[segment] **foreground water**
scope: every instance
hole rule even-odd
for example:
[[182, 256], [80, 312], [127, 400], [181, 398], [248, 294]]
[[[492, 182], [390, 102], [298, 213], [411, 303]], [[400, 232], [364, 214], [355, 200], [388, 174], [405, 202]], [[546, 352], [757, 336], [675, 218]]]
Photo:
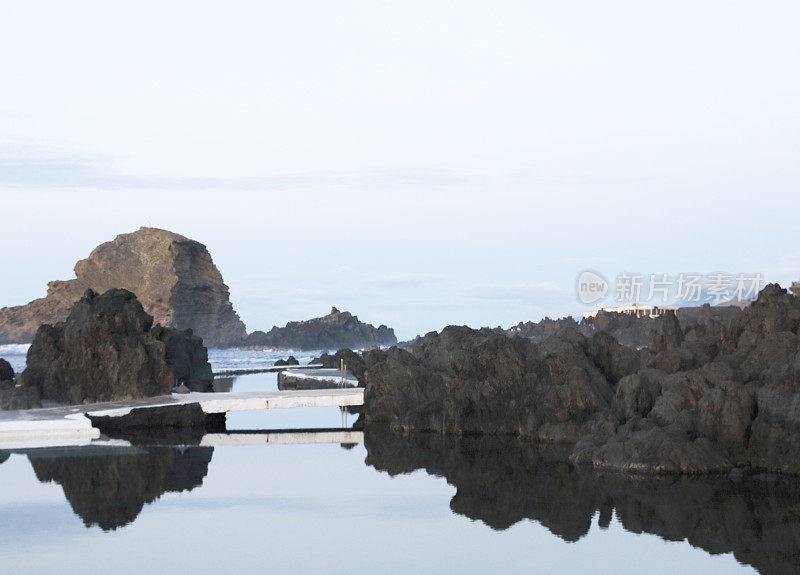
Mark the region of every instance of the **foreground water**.
[[[0, 452], [0, 564], [7, 573], [167, 572], [194, 573], [239, 572], [458, 573], [741, 573], [784, 574], [800, 572], [800, 485], [773, 477], [735, 482], [726, 477], [706, 478], [638, 479], [594, 474], [572, 468], [556, 449], [539, 447], [509, 438], [446, 438], [429, 434], [402, 436], [375, 429], [358, 444], [294, 445], [264, 445], [211, 447], [191, 446], [201, 438], [148, 437], [83, 447]], [[342, 427], [342, 413], [336, 408], [229, 414], [228, 430], [261, 430]], [[232, 390], [275, 389], [276, 374], [257, 374], [226, 379]]]

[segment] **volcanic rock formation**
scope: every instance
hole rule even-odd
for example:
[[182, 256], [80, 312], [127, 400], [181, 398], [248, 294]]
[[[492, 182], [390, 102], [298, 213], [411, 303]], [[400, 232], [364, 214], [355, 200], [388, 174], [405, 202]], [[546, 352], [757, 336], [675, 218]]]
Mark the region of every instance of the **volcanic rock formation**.
[[357, 349], [397, 344], [397, 340], [393, 330], [384, 325], [378, 327], [358, 321], [358, 317], [348, 312], [340, 312], [335, 306], [327, 316], [304, 321], [289, 322], [284, 328], [274, 327], [268, 332], [256, 331], [247, 336], [244, 344], [249, 347], [263, 347], [302, 350], [310, 350], [346, 348]]
[[139, 398], [169, 393], [176, 382], [182, 382], [195, 391], [210, 391], [213, 377], [202, 340], [189, 331], [183, 332], [153, 324], [153, 318], [145, 312], [133, 293], [113, 288], [100, 296], [90, 290], [74, 305], [65, 322], [40, 327], [28, 352], [26, 369], [18, 378], [20, 386], [16, 391], [35, 390], [41, 398], [73, 404]]
[[49, 282], [47, 296], [23, 306], [0, 309], [0, 343], [29, 343], [40, 325], [56, 323], [65, 320], [72, 306], [88, 288], [101, 293], [113, 288], [123, 288], [135, 293], [147, 313], [161, 326], [183, 330], [191, 329], [209, 346], [229, 346], [239, 342], [246, 336], [245, 327], [229, 302], [229, 291], [204, 245], [166, 230], [144, 227], [133, 233], [123, 234], [97, 247], [87, 259], [79, 261], [75, 267], [76, 279]]
[[[564, 328], [574, 328], [587, 337], [597, 332], [605, 332], [613, 336], [621, 344], [638, 348], [648, 345], [650, 333], [658, 327], [658, 318], [640, 317], [628, 314], [605, 311], [599, 311], [596, 316], [585, 318], [578, 324], [573, 318], [569, 317], [553, 320], [547, 317], [538, 322], [521, 322], [505, 331], [506, 335], [526, 338], [536, 343], [540, 343]], [[712, 306], [706, 305], [681, 307], [675, 312], [682, 330], [712, 319], [727, 325], [743, 309], [734, 305], [726, 306]]]
[[361, 367], [351, 357], [349, 365], [365, 385], [365, 404], [360, 426], [385, 425], [397, 430], [433, 431], [448, 434], [513, 434], [548, 442], [573, 444], [571, 460], [598, 468], [647, 473], [705, 473], [729, 471], [734, 468], [800, 474], [800, 300], [775, 284], [766, 287], [753, 305], [740, 312], [726, 325], [710, 317], [684, 331], [672, 311], [658, 319], [648, 347], [640, 350], [619, 344], [613, 336], [601, 331], [587, 338], [573, 327], [564, 328], [540, 344], [488, 330], [453, 327], [418, 338], [408, 350], [392, 349], [364, 352]]

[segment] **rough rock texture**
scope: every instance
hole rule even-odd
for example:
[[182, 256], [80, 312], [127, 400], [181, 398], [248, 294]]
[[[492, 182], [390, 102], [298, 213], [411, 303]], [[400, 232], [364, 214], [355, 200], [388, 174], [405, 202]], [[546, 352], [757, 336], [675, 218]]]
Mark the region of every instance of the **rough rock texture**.
[[358, 377], [366, 386], [362, 426], [385, 425], [397, 430], [419, 430], [453, 434], [513, 434], [545, 441], [573, 444], [571, 457], [575, 463], [628, 472], [665, 473], [706, 473], [727, 471], [739, 467], [800, 474], [800, 300], [774, 284], [766, 287], [753, 305], [735, 315], [727, 325], [711, 317], [684, 330], [673, 313], [660, 317], [649, 335], [650, 347], [639, 350], [621, 345], [606, 332], [595, 332], [590, 339], [573, 328], [564, 328], [539, 344], [487, 330], [453, 327], [417, 339], [408, 350], [369, 351], [363, 354], [364, 372]]
[[346, 369], [352, 373], [358, 380], [363, 380], [365, 368], [365, 364], [364, 360], [360, 354], [349, 349], [343, 348], [338, 351], [333, 355], [326, 353], [317, 358], [313, 358], [310, 363], [322, 365], [322, 367], [332, 369], [339, 369], [342, 361], [344, 361]]
[[327, 316], [304, 321], [290, 322], [284, 327], [274, 327], [268, 332], [256, 331], [248, 335], [244, 344], [249, 347], [260, 347], [305, 350], [313, 350], [346, 348], [357, 349], [393, 345], [397, 343], [394, 331], [383, 324], [377, 328], [371, 325], [360, 322], [357, 317], [347, 312], [340, 312], [335, 306]]
[[73, 305], [88, 288], [101, 293], [112, 288], [123, 288], [135, 293], [147, 313], [163, 326], [181, 330], [192, 329], [209, 346], [229, 346], [239, 342], [246, 336], [245, 327], [229, 302], [229, 291], [205, 246], [175, 233], [154, 228], [141, 228], [135, 232], [121, 235], [97, 247], [87, 259], [79, 261], [75, 267], [76, 279], [49, 282], [47, 296], [23, 306], [0, 309], [0, 343], [16, 343], [31, 342], [40, 324], [56, 324], [65, 319]]
[[58, 457], [32, 454], [28, 456], [37, 478], [40, 482], [54, 482], [61, 485], [65, 496], [74, 511], [88, 528], [95, 525], [106, 531], [114, 530], [130, 523], [139, 515], [144, 505], [153, 502], [166, 492], [190, 491], [202, 484], [213, 454], [213, 448], [205, 447], [176, 448], [172, 447], [145, 447], [114, 454], [79, 455]]
[[522, 337], [530, 340], [536, 343], [540, 343], [564, 328], [568, 328], [579, 329], [579, 324], [571, 317], [564, 318], [553, 320], [546, 316], [544, 319], [538, 322], [522, 322], [505, 331], [506, 335]]
[[279, 359], [275, 361], [274, 365], [279, 367], [286, 366], [294, 366], [299, 365], [299, 361], [293, 356], [291, 355], [286, 359]]
[[640, 367], [636, 351], [622, 346], [605, 334], [589, 339], [570, 328], [563, 329], [540, 345], [517, 338], [509, 338], [490, 330], [478, 331], [465, 327], [448, 327], [439, 334], [431, 333], [417, 340], [409, 351], [392, 348], [386, 352], [378, 351], [365, 352], [365, 424], [384, 423], [398, 429], [412, 429], [464, 434], [477, 433], [501, 434], [510, 433], [555, 442], [573, 442], [595, 428], [614, 428], [607, 409], [614, 393], [608, 378], [614, 380], [629, 370]]
[[[580, 324], [580, 332], [588, 336], [596, 332], [603, 331], [613, 336], [621, 343], [628, 346], [640, 348], [648, 345], [651, 332], [655, 330], [659, 324], [659, 318], [652, 318], [646, 317], [638, 318], [632, 315], [601, 311], [595, 317], [583, 319]], [[717, 322], [726, 325], [741, 312], [741, 308], [733, 306], [712, 306], [706, 304], [696, 307], [682, 307], [675, 312], [680, 328], [684, 330], [712, 319]]]
[[[603, 332], [610, 334], [623, 345], [640, 348], [648, 345], [650, 333], [656, 329], [659, 323], [657, 318], [641, 317], [613, 312], [601, 311], [596, 316], [583, 319], [579, 324], [571, 317], [556, 319], [545, 318], [538, 322], [523, 322], [503, 332], [507, 335], [521, 337], [539, 344], [564, 328], [574, 328], [587, 337], [591, 337], [594, 333]], [[741, 312], [741, 307], [731, 306], [712, 306], [705, 304], [701, 306], [679, 308], [676, 313], [681, 330], [703, 323], [711, 319], [726, 325]]]
[[106, 435], [123, 438], [140, 430], [158, 429], [161, 434], [165, 429], [174, 428], [185, 430], [192, 428], [205, 431], [213, 432], [225, 430], [226, 418], [226, 413], [205, 413], [199, 404], [164, 406], [144, 409], [136, 408], [131, 410], [128, 414], [121, 416], [97, 416], [87, 415], [94, 426]]
[[14, 380], [14, 371], [10, 363], [4, 359], [0, 358], [0, 382], [8, 382]]
[[684, 541], [711, 554], [733, 553], [739, 562], [751, 565], [762, 575], [786, 575], [800, 573], [800, 483], [797, 478], [756, 475], [740, 477], [736, 474], [699, 477], [629, 477], [621, 474], [595, 473], [570, 464], [566, 457], [569, 451], [558, 446], [536, 444], [505, 436], [444, 436], [430, 433], [396, 434], [384, 428], [369, 428], [365, 435], [366, 463], [393, 476], [411, 473], [419, 469], [446, 480], [456, 490], [449, 507], [453, 512], [484, 523], [494, 529], [504, 530], [523, 520], [535, 520], [555, 535], [569, 542], [578, 541], [590, 532], [597, 516], [600, 529], [607, 529], [615, 517], [627, 532], [654, 534], [668, 541]]
[[151, 316], [145, 312], [134, 294], [126, 290], [112, 289], [101, 295], [90, 290], [74, 305], [65, 322], [40, 327], [28, 352], [26, 369], [18, 378], [22, 389], [34, 389], [45, 399], [74, 404], [87, 402], [121, 400], [167, 394], [178, 380], [196, 391], [209, 390], [213, 380], [206, 349], [199, 338], [191, 334], [155, 325]]

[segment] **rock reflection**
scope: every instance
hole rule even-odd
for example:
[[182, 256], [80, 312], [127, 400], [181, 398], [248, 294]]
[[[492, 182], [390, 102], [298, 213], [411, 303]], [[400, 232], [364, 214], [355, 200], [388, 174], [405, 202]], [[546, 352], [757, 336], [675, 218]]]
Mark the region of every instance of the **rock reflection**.
[[61, 455], [50, 453], [29, 452], [28, 457], [40, 482], [54, 482], [62, 486], [66, 498], [74, 511], [88, 527], [96, 525], [105, 530], [113, 530], [128, 524], [135, 520], [146, 504], [151, 503], [167, 492], [190, 491], [201, 484], [208, 471], [213, 452], [212, 447], [189, 447], [185, 448], [158, 446], [106, 450], [105, 454], [84, 448], [79, 452]]
[[713, 554], [732, 552], [739, 562], [751, 565], [763, 575], [795, 574], [800, 572], [800, 482], [772, 477], [756, 477], [736, 481], [726, 476], [707, 477], [635, 478], [613, 474], [600, 475], [572, 467], [558, 448], [536, 446], [513, 438], [491, 437], [446, 437], [434, 434], [398, 435], [384, 429], [371, 429], [366, 432], [367, 464], [393, 475], [422, 469], [431, 474], [443, 477], [458, 490], [449, 505], [453, 512], [481, 521], [495, 529], [502, 530], [524, 519], [534, 520], [567, 541], [576, 541], [589, 532], [595, 514], [599, 514], [599, 527], [608, 527], [615, 512], [622, 526], [630, 532], [654, 534], [671, 541], [687, 540], [690, 544]]

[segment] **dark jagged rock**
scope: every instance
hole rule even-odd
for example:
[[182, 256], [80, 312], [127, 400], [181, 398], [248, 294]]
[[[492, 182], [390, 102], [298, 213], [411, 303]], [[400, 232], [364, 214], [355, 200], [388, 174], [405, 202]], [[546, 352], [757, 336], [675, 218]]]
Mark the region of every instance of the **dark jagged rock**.
[[449, 503], [452, 511], [502, 531], [526, 519], [538, 522], [554, 534], [570, 542], [579, 540], [589, 532], [597, 515], [600, 529], [606, 529], [615, 515], [625, 530], [635, 533], [650, 533], [669, 541], [684, 541], [711, 554], [733, 553], [739, 562], [751, 565], [762, 575], [788, 575], [800, 572], [800, 482], [795, 478], [773, 478], [757, 476], [718, 475], [702, 477], [630, 477], [619, 474], [597, 474], [569, 464], [564, 447], [528, 443], [512, 437], [490, 436], [446, 436], [428, 433], [396, 434], [384, 428], [369, 428], [365, 434], [366, 463], [393, 476], [421, 470], [443, 478], [457, 490]]
[[650, 331], [654, 330], [657, 324], [657, 318], [643, 317], [639, 318], [632, 315], [605, 311], [599, 311], [596, 316], [583, 319], [580, 324], [580, 330], [585, 334], [600, 332], [608, 333], [624, 345], [639, 348], [648, 345]]
[[574, 319], [570, 317], [553, 320], [547, 317], [538, 322], [521, 322], [517, 325], [505, 331], [509, 335], [521, 337], [528, 339], [536, 343], [540, 343], [564, 328], [569, 328], [578, 329], [579, 325]]
[[10, 363], [4, 359], [0, 358], [0, 382], [6, 382], [13, 381], [15, 376], [14, 371]]
[[682, 331], [676, 315], [674, 311], [668, 310], [664, 314], [657, 322], [657, 326], [649, 334], [649, 349], [655, 353], [659, 353], [679, 348], [684, 339]]
[[106, 531], [114, 530], [130, 523], [139, 515], [145, 504], [152, 503], [164, 493], [189, 491], [203, 484], [213, 453], [213, 447], [193, 447], [180, 449], [172, 447], [148, 447], [144, 448], [132, 448], [120, 454], [55, 457], [51, 455], [41, 457], [34, 454], [28, 456], [38, 480], [42, 482], [54, 482], [61, 485], [65, 496], [74, 511], [88, 528], [95, 525]]
[[[659, 326], [658, 318], [638, 317], [633, 315], [606, 311], [600, 311], [596, 316], [583, 319], [579, 325], [573, 318], [569, 317], [554, 320], [547, 317], [538, 322], [521, 322], [517, 325], [504, 331], [505, 335], [521, 337], [537, 343], [542, 342], [564, 328], [574, 328], [587, 337], [603, 332], [612, 336], [623, 345], [638, 348], [646, 347], [650, 342], [651, 333]], [[697, 307], [682, 307], [675, 312], [681, 331], [706, 322], [710, 319], [726, 325], [741, 311], [741, 307], [729, 306], [712, 306], [705, 304]]]
[[347, 371], [350, 371], [359, 381], [363, 379], [365, 364], [364, 360], [361, 355], [349, 349], [344, 348], [332, 355], [325, 353], [319, 357], [311, 360], [310, 364], [318, 364], [325, 368], [334, 369], [339, 369], [343, 360]]
[[365, 408], [359, 426], [386, 425], [394, 429], [432, 431], [448, 434], [513, 434], [550, 442], [574, 443], [572, 461], [599, 468], [638, 473], [715, 473], [741, 467], [800, 475], [800, 300], [774, 285], [765, 287], [754, 304], [733, 316], [727, 324], [716, 320], [713, 314], [683, 330], [671, 312], [654, 321], [650, 348], [638, 350], [621, 344], [603, 331], [588, 338], [573, 328], [564, 328], [539, 344], [487, 330], [453, 327], [417, 339], [409, 348], [364, 352], [364, 372], [359, 378], [365, 385]]
[[607, 407], [613, 395], [613, 389], [604, 370], [614, 379], [626, 375], [619, 365], [613, 365], [608, 357], [629, 354], [630, 369], [639, 368], [635, 350], [624, 349], [612, 339], [589, 340], [571, 328], [564, 329], [540, 345], [488, 331], [478, 331], [463, 327], [448, 327], [441, 334], [431, 333], [417, 340], [409, 352], [393, 348], [385, 352], [375, 351], [365, 353], [365, 424], [383, 423], [399, 429], [415, 429], [448, 433], [509, 433], [555, 442], [575, 441], [590, 430], [610, 426]]
[[18, 378], [22, 388], [37, 390], [41, 398], [73, 404], [97, 401], [109, 401], [167, 394], [178, 381], [197, 391], [210, 390], [213, 377], [202, 340], [188, 332], [181, 332], [153, 324], [153, 318], [145, 312], [134, 294], [125, 290], [113, 289], [99, 295], [89, 290], [73, 307], [65, 322], [40, 327], [28, 352], [26, 369]]
[[679, 347], [666, 346], [650, 360], [650, 366], [666, 372], [660, 380], [630, 382], [629, 394], [651, 398], [632, 410], [611, 437], [585, 437], [576, 447], [573, 460], [599, 467], [632, 471], [681, 472], [722, 471], [741, 466], [800, 475], [800, 337], [800, 301], [775, 284], [763, 290], [754, 304], [735, 317], [726, 328], [712, 319], [686, 330]]
[[96, 416], [87, 414], [93, 425], [105, 434], [126, 439], [129, 433], [135, 433], [139, 430], [174, 428], [180, 428], [184, 429], [193, 428], [204, 431], [220, 431], [225, 429], [226, 413], [216, 413], [208, 414], [204, 412], [199, 404], [179, 405], [131, 409], [128, 414], [121, 416]]
[[[659, 323], [659, 318], [639, 317], [627, 314], [604, 311], [600, 311], [596, 316], [582, 319], [579, 329], [587, 337], [598, 332], [605, 332], [613, 336], [623, 345], [639, 348], [647, 346], [650, 342], [651, 333], [656, 330]], [[689, 307], [682, 307], [674, 312], [681, 330], [685, 330], [691, 327], [713, 320], [719, 324], [726, 325], [741, 312], [741, 308], [734, 306], [712, 306], [705, 304], [701, 306]]]
[[299, 362], [294, 356], [290, 355], [286, 360], [282, 359], [279, 359], [275, 361], [274, 365], [279, 367], [286, 366], [294, 366], [299, 365]]
[[32, 341], [40, 325], [57, 323], [65, 320], [73, 305], [88, 288], [101, 293], [113, 288], [124, 288], [136, 294], [145, 310], [162, 326], [179, 330], [192, 329], [210, 346], [229, 346], [240, 342], [246, 335], [245, 328], [229, 301], [229, 291], [204, 245], [169, 231], [144, 227], [135, 232], [121, 235], [97, 247], [87, 259], [79, 261], [75, 267], [76, 279], [49, 282], [47, 296], [23, 306], [0, 309], [0, 343], [22, 343]]
[[359, 321], [358, 317], [346, 312], [341, 312], [334, 307], [327, 316], [304, 321], [289, 322], [285, 327], [274, 327], [268, 332], [256, 331], [248, 335], [244, 342], [246, 347], [310, 350], [346, 348], [357, 349], [394, 345], [397, 341], [393, 330], [384, 325], [377, 327]]

